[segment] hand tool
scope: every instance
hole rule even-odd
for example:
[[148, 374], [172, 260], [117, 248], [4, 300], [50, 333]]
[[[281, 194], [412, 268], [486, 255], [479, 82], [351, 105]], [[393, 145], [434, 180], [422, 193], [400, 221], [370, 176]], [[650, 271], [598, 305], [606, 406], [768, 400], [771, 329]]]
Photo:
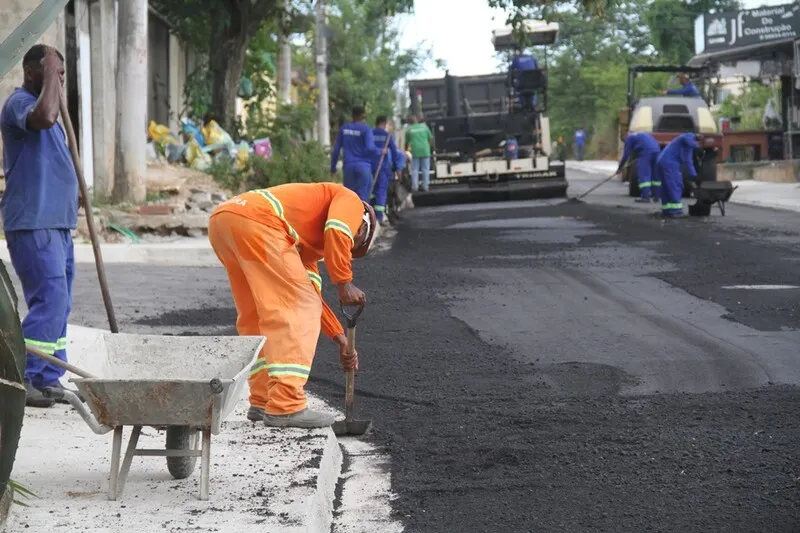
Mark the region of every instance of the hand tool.
[[377, 169], [373, 177], [372, 183], [369, 196], [371, 200], [378, 177], [380, 173], [383, 161], [387, 152], [389, 143], [391, 138], [391, 133], [387, 133], [387, 138], [383, 147], [381, 156], [378, 165]]
[[96, 268], [102, 296], [107, 314], [111, 333], [118, 333], [119, 331], [108, 287], [102, 254], [95, 227], [92, 208], [87, 186], [84, 178], [74, 130], [68, 111], [65, 93], [62, 89], [60, 107], [60, 112], [68, 139], [68, 143], [83, 200], [89, 234], [94, 253]]
[[582, 203], [582, 198], [583, 198], [615, 177], [626, 170], [630, 164], [630, 159], [623, 167], [621, 170], [615, 172], [587, 191], [580, 195], [576, 197], [571, 198], [567, 201], [570, 203]]
[[[334, 432], [336, 436], [355, 435], [355, 436], [364, 435], [370, 428], [371, 424], [371, 420], [357, 420], [353, 418], [354, 404], [355, 374], [355, 369], [350, 369], [346, 373], [345, 414], [345, 419], [341, 421], [336, 421], [332, 426]], [[355, 351], [355, 331], [357, 320], [364, 308], [362, 303], [356, 312], [352, 315], [346, 312], [342, 304], [341, 309], [347, 320], [347, 348], [349, 352]]]
[[25, 345], [26, 352], [27, 352], [41, 358], [82, 378], [93, 379], [95, 376], [58, 358], [53, 355], [47, 354], [36, 348], [30, 345]]

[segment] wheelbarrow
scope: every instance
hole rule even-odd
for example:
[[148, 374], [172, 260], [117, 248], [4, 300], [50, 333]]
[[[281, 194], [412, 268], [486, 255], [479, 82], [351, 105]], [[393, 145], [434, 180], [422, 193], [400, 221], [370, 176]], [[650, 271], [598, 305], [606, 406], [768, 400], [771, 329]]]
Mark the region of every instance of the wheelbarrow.
[[725, 204], [731, 197], [733, 193], [738, 187], [733, 185], [730, 181], [699, 182], [689, 181], [690, 189], [697, 202], [693, 205], [689, 205], [689, 215], [694, 216], [705, 217], [710, 215], [712, 206], [716, 204], [719, 208], [722, 216], [726, 215]]
[[[168, 470], [174, 479], [187, 479], [195, 469], [197, 458], [201, 458], [200, 500], [208, 500], [211, 434], [219, 434], [223, 420], [231, 413], [246, 390], [248, 373], [266, 339], [261, 336], [169, 336], [103, 333], [88, 349], [87, 358], [100, 363], [99, 376], [71, 378], [86, 404], [75, 393], [61, 389], [45, 389], [44, 394], [57, 399], [63, 398], [71, 404], [95, 433], [104, 434], [113, 431], [112, 451], [108, 497], [112, 501], [121, 497], [133, 458], [137, 456], [165, 456]], [[165, 449], [142, 449], [137, 447], [141, 431], [146, 426], [167, 430]], [[124, 426], [132, 426], [132, 431], [120, 466], [123, 431]]]

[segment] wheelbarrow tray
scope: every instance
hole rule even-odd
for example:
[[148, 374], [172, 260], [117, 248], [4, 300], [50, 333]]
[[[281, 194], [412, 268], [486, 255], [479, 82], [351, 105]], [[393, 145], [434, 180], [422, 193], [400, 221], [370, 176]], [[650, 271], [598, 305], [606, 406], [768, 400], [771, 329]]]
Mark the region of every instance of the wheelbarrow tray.
[[83, 395], [90, 410], [99, 423], [110, 427], [131, 426], [151, 426], [155, 427], [180, 426], [210, 429], [213, 434], [218, 434], [225, 419], [233, 410], [246, 389], [248, 373], [265, 341], [262, 336], [167, 336], [105, 333], [89, 348], [102, 366], [97, 378], [76, 378], [70, 379]]

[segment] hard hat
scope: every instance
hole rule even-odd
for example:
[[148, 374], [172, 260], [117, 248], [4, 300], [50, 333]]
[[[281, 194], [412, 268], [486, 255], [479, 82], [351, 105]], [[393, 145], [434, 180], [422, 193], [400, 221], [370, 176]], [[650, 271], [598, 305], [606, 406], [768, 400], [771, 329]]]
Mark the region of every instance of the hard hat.
[[364, 207], [364, 212], [362, 218], [362, 225], [366, 225], [366, 238], [363, 244], [357, 248], [352, 253], [352, 257], [356, 259], [363, 258], [368, 252], [372, 245], [376, 235], [375, 231], [377, 226], [377, 218], [374, 210], [372, 206], [366, 202], [361, 201]]

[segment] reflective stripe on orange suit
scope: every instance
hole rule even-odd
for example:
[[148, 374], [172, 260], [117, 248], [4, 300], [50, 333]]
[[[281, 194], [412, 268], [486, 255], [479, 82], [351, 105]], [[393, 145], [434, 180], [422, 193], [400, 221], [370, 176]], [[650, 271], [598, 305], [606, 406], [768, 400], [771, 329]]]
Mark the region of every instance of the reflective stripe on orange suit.
[[336, 284], [352, 281], [351, 254], [353, 239], [360, 228], [364, 207], [357, 195], [341, 185], [332, 183], [288, 184], [241, 194], [218, 206], [209, 220], [209, 239], [215, 252], [227, 271], [237, 311], [237, 330], [240, 335], [265, 335], [267, 340], [249, 377], [251, 405], [264, 408], [269, 414], [289, 414], [304, 409], [307, 404], [303, 389], [308, 378], [321, 328], [331, 338], [344, 332], [339, 320], [321, 298], [321, 280], [317, 263], [323, 258], [331, 280]]

